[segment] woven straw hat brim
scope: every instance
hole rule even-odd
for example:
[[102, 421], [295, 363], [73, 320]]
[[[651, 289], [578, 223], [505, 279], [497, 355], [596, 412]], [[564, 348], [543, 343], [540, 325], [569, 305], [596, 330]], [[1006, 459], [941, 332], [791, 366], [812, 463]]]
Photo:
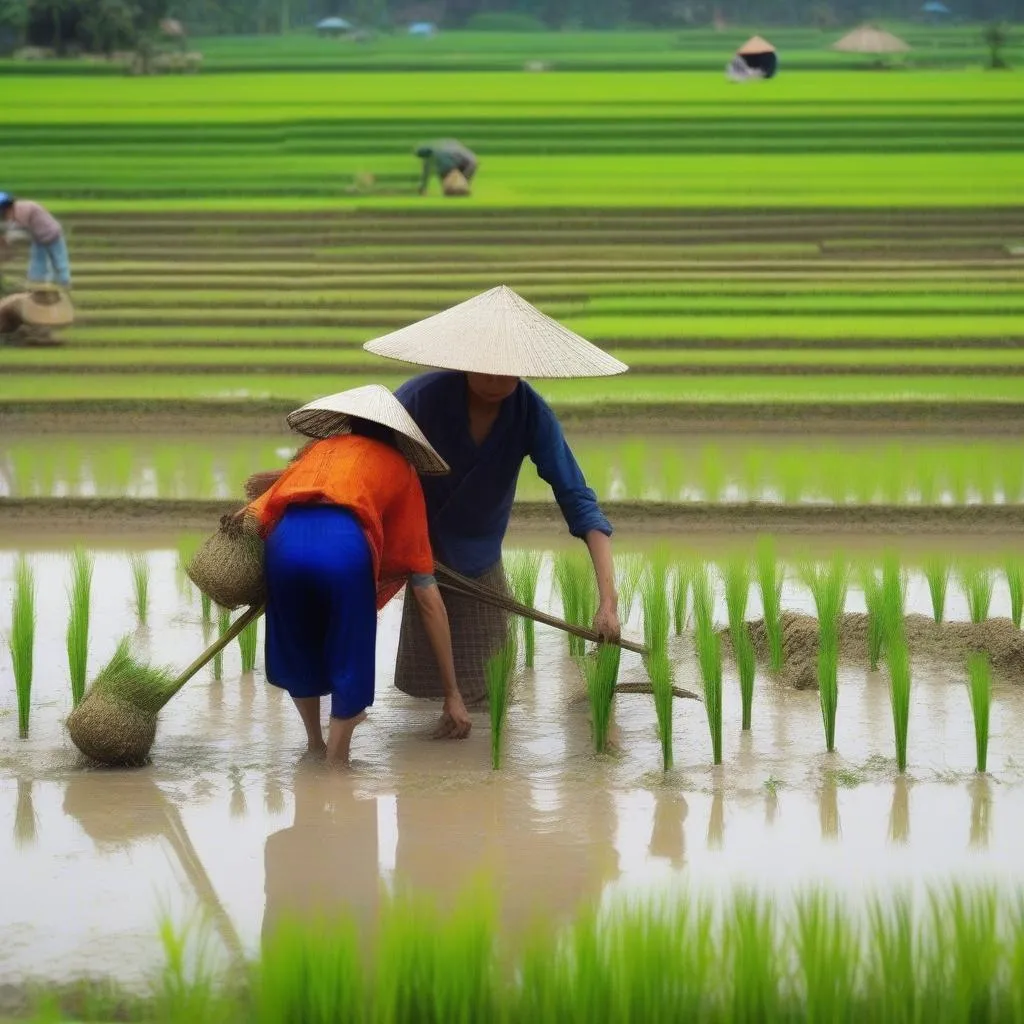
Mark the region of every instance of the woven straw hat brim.
[[861, 26], [844, 36], [831, 47], [835, 51], [868, 54], [880, 54], [909, 52], [910, 46], [898, 37], [888, 32], [868, 26]]
[[21, 311], [23, 319], [31, 325], [53, 327], [70, 325], [74, 320], [74, 309], [69, 297], [60, 291], [56, 302], [43, 302], [38, 300], [33, 292], [29, 291], [22, 300]]
[[541, 312], [508, 287], [499, 286], [442, 312], [365, 344], [363, 350], [388, 358], [433, 368], [515, 377], [550, 378], [581, 378], [610, 376], [627, 372], [627, 366]]
[[740, 55], [753, 55], [776, 52], [774, 46], [760, 36], [754, 36], [741, 46], [736, 52]]
[[443, 475], [449, 472], [449, 466], [434, 449], [398, 400], [388, 389], [380, 385], [367, 385], [315, 400], [288, 415], [287, 421], [292, 428], [307, 436], [320, 439], [350, 432], [353, 417], [373, 422], [392, 429], [402, 453], [421, 475]]

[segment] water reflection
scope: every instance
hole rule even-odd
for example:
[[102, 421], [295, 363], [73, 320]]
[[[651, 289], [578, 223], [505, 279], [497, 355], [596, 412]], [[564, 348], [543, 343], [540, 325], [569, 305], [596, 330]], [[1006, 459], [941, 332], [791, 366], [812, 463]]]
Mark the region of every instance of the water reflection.
[[682, 794], [659, 792], [655, 796], [655, 803], [651, 835], [648, 849], [650, 857], [666, 859], [674, 869], [683, 869], [686, 859], [685, 824], [688, 813], [688, 805]]
[[722, 789], [718, 787], [713, 795], [710, 809], [706, 841], [707, 848], [711, 850], [721, 850], [724, 844], [725, 832], [725, 816], [724, 797]]
[[972, 849], [987, 850], [990, 841], [992, 798], [991, 780], [986, 775], [979, 775], [969, 783], [971, 802], [970, 838], [969, 844]]
[[888, 830], [889, 842], [894, 845], [905, 845], [909, 840], [910, 832], [909, 811], [910, 807], [909, 794], [909, 783], [905, 776], [900, 775], [894, 782], [893, 796], [890, 809]]
[[38, 821], [33, 800], [33, 783], [31, 779], [20, 777], [16, 781], [17, 790], [14, 826], [14, 839], [16, 848], [23, 849], [35, 844], [37, 840], [37, 827]]
[[835, 779], [830, 774], [824, 779], [818, 795], [819, 818], [822, 840], [836, 842], [841, 838], [841, 825], [838, 798], [838, 788]]

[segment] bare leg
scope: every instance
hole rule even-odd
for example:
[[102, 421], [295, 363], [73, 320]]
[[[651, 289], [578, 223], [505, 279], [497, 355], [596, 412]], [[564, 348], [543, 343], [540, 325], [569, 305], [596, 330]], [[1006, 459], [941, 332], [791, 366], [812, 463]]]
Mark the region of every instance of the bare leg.
[[365, 711], [346, 719], [331, 717], [327, 747], [327, 760], [330, 765], [338, 767], [344, 767], [348, 765], [352, 735], [356, 726], [367, 718]]
[[326, 752], [326, 745], [324, 741], [321, 723], [321, 697], [311, 697], [307, 698], [292, 698], [299, 713], [306, 731], [308, 744], [308, 753], [323, 756]]

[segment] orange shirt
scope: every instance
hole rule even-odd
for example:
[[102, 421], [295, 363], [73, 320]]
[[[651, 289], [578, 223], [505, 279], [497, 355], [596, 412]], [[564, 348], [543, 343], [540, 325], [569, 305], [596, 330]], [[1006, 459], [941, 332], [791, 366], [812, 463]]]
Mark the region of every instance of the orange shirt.
[[247, 507], [247, 514], [258, 519], [261, 535], [267, 537], [290, 504], [325, 502], [350, 509], [361, 524], [372, 553], [377, 587], [377, 605], [379, 609], [402, 588], [409, 574], [433, 574], [434, 568], [422, 488], [416, 471], [401, 453], [381, 441], [345, 434], [318, 441], [285, 470], [275, 483]]

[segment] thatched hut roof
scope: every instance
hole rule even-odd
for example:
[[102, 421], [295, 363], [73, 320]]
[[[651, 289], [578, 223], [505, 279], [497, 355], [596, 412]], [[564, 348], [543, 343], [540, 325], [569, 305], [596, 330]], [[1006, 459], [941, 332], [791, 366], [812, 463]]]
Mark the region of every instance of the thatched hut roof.
[[752, 55], [776, 52], [774, 47], [766, 40], [762, 37], [758, 36], [753, 36], [736, 51], [740, 55]]
[[910, 48], [906, 42], [889, 32], [867, 25], [863, 25], [853, 30], [844, 36], [833, 45], [831, 49], [842, 52], [866, 54], [886, 54], [907, 52]]

